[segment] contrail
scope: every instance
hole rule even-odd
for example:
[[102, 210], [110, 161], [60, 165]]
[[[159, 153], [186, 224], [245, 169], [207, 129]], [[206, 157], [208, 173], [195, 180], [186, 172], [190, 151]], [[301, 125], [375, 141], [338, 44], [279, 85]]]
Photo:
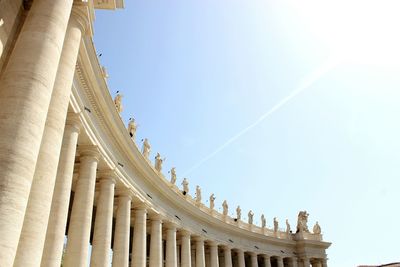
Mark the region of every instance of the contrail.
[[295, 97], [307, 89], [325, 74], [335, 67], [339, 63], [337, 59], [334, 61], [328, 61], [317, 69], [308, 75], [299, 86], [288, 95], [276, 104], [269, 110], [261, 116], [253, 123], [248, 126], [230, 138], [224, 143], [211, 153], [202, 159], [194, 165], [183, 174], [184, 177], [202, 165], [235, 141], [263, 121], [282, 107]]

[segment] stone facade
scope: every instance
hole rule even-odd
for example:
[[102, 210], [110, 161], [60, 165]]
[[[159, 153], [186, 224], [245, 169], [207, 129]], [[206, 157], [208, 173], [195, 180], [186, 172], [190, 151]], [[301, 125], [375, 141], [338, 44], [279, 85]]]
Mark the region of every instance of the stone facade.
[[[0, 240], [0, 263], [2, 267], [23, 266], [59, 267], [63, 258], [63, 266], [70, 267], [103, 266], [130, 267], [191, 267], [246, 266], [259, 267], [327, 267], [326, 249], [331, 245], [323, 240], [320, 230], [310, 234], [305, 226], [295, 234], [288, 230], [266, 227], [265, 222], [260, 226], [231, 217], [203, 204], [199, 186], [195, 197], [175, 185], [176, 176], [174, 168], [169, 182], [162, 173], [162, 157], [157, 157], [155, 166], [135, 143], [135, 136], [123, 122], [108, 89], [104, 69], [99, 63], [92, 40], [94, 8], [109, 9], [124, 8], [123, 0], [35, 0], [31, 1], [1, 0], [0, 5]], [[304, 210], [302, 216], [309, 216]]]

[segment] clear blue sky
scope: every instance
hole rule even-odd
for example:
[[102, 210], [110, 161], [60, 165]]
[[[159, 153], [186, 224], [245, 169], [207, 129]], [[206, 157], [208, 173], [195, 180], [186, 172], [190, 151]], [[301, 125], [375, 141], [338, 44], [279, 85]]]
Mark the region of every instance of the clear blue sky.
[[183, 0], [153, 1], [126, 0], [125, 10], [96, 12], [95, 43], [98, 53], [102, 53], [101, 61], [107, 68], [110, 76], [109, 85], [112, 95], [118, 90], [124, 94], [123, 118], [127, 122], [132, 115], [139, 123], [138, 140], [148, 137], [152, 146], [152, 159], [157, 151], [167, 158], [164, 168], [165, 176], [170, 166], [176, 166], [180, 184], [184, 174], [189, 180], [192, 195], [196, 185], [201, 185], [204, 200], [212, 193], [216, 194], [218, 207], [226, 198], [232, 214], [237, 205], [241, 205], [244, 215], [250, 208], [254, 211], [257, 224], [261, 213], [265, 214], [270, 226], [273, 217], [277, 216], [283, 228], [286, 217], [295, 226], [298, 211], [306, 209], [310, 214], [309, 227], [319, 220], [326, 240], [334, 243], [328, 251], [329, 266], [342, 267], [400, 261], [399, 251], [400, 157], [400, 54], [399, 17], [400, 5], [397, 1], [333, 1], [211, 0]]

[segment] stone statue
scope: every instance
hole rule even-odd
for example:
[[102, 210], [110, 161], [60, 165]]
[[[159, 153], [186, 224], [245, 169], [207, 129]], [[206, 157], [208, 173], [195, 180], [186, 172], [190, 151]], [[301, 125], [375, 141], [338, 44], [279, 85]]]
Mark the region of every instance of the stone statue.
[[145, 138], [143, 144], [142, 152], [143, 156], [147, 159], [148, 158], [150, 153], [151, 147], [149, 143], [147, 138]]
[[278, 221], [276, 217], [275, 216], [273, 220], [274, 226], [274, 232], [278, 232], [279, 226], [279, 225]]
[[114, 99], [115, 106], [118, 113], [121, 113], [123, 111], [122, 100], [123, 95], [119, 94], [119, 91], [117, 91], [117, 94], [115, 98]]
[[199, 203], [200, 203], [202, 198], [201, 195], [201, 189], [199, 185], [197, 185], [196, 188], [196, 202]]
[[209, 199], [210, 203], [210, 209], [213, 210], [215, 206], [215, 202], [216, 196], [215, 198], [214, 194], [215, 193], [211, 194]]
[[241, 218], [241, 210], [240, 206], [237, 206], [236, 210], [237, 216], [237, 220], [240, 220]]
[[183, 190], [184, 195], [188, 194], [189, 190], [189, 184], [186, 178], [184, 178], [182, 182]]
[[266, 227], [266, 219], [263, 213], [261, 216], [261, 227], [264, 228]]
[[173, 167], [172, 167], [170, 171], [171, 175], [171, 181], [170, 179], [171, 184], [175, 184], [176, 182], [176, 171], [175, 169], [177, 168]]
[[299, 232], [305, 232], [309, 233], [309, 232], [307, 224], [309, 214], [305, 211], [300, 211], [298, 215], [297, 229], [296, 233]]
[[135, 119], [131, 118], [129, 121], [128, 126], [128, 132], [132, 140], [135, 140], [136, 139], [136, 135], [137, 125], [135, 122]]
[[161, 172], [162, 169], [162, 165], [165, 159], [161, 159], [161, 157], [159, 153], [158, 152], [155, 158], [155, 169], [159, 172]]
[[318, 223], [317, 221], [313, 228], [313, 233], [316, 234], [321, 234], [321, 228], [319, 224]]
[[254, 214], [251, 209], [248, 213], [248, 224], [252, 225], [253, 224], [253, 220]]
[[286, 233], [290, 233], [291, 232], [291, 228], [289, 223], [287, 218], [286, 220]]
[[109, 75], [105, 66], [102, 66], [101, 68], [103, 77], [106, 81], [109, 77]]
[[223, 210], [223, 214], [224, 216], [228, 215], [228, 205], [226, 200], [224, 200], [224, 202], [222, 204]]

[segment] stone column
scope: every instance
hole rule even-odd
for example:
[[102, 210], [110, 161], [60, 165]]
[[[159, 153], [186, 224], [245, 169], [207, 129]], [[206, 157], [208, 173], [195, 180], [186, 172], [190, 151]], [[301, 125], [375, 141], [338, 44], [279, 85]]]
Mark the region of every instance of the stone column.
[[224, 246], [224, 257], [225, 267], [232, 267], [232, 261], [231, 248], [227, 246]]
[[303, 262], [304, 267], [310, 267], [311, 266], [310, 259], [306, 258], [305, 259], [304, 257]]
[[196, 243], [196, 267], [205, 267], [205, 257], [204, 244], [204, 240], [202, 237], [198, 237], [195, 239]]
[[280, 267], [284, 267], [284, 265], [283, 258], [279, 256], [274, 257], [277, 259], [277, 266]]
[[134, 230], [132, 250], [132, 260], [131, 267], [146, 267], [146, 214], [146, 210], [144, 207], [140, 207], [134, 211], [135, 219], [134, 226]]
[[311, 265], [314, 267], [322, 267], [322, 266], [321, 262], [317, 260], [318, 261], [316, 261]]
[[113, 215], [114, 199], [114, 195], [115, 181], [112, 174], [106, 174], [100, 181], [100, 190], [98, 199], [97, 203], [96, 216], [94, 226], [94, 230], [92, 246], [91, 260], [90, 265], [93, 267], [109, 267], [110, 265], [111, 240], [112, 236], [112, 223]]
[[295, 257], [291, 258], [292, 263], [292, 267], [298, 267], [298, 264], [297, 259], [298, 258]]
[[218, 246], [216, 242], [209, 242], [210, 256], [210, 262], [211, 267], [219, 267], [218, 250]]
[[64, 264], [65, 267], [88, 267], [88, 257], [91, 226], [93, 205], [95, 187], [96, 177], [96, 172], [99, 159], [99, 154], [96, 147], [81, 147], [79, 177], [77, 181], [69, 225], [67, 246], [65, 255]]
[[66, 35], [52, 95], [47, 118], [44, 130], [40, 149], [25, 215], [24, 222], [18, 247], [16, 258], [14, 263], [14, 267], [22, 266], [26, 267], [40, 265], [45, 239], [51, 205], [56, 177], [65, 124], [70, 96], [73, 77], [83, 29], [83, 23], [77, 23], [76, 16], [72, 16], [69, 23]]
[[63, 140], [58, 167], [51, 208], [46, 235], [45, 243], [41, 263], [41, 267], [60, 267], [64, 242], [65, 231], [67, 220], [70, 198], [75, 159], [76, 151], [76, 147], [78, 139], [80, 124], [79, 117], [75, 114], [69, 114], [65, 128]]
[[321, 260], [322, 266], [323, 267], [327, 267], [327, 259], [323, 259]]
[[177, 253], [176, 234], [176, 227], [173, 225], [169, 225], [167, 226], [166, 237], [166, 267], [177, 267]]
[[238, 263], [239, 267], [245, 267], [245, 261], [244, 254], [243, 250], [237, 250], [238, 259]]
[[130, 219], [131, 211], [131, 198], [128, 194], [124, 194], [118, 197], [118, 207], [116, 217], [115, 233], [114, 236], [113, 256], [112, 267], [129, 267], [129, 253], [130, 231], [130, 227], [131, 217]]
[[162, 257], [162, 226], [162, 222], [160, 218], [157, 217], [152, 219], [151, 224], [151, 230], [150, 251], [150, 267], [162, 267], [163, 260]]
[[266, 255], [263, 255], [264, 261], [264, 266], [267, 267], [271, 267], [271, 260], [270, 256]]
[[184, 231], [181, 231], [181, 266], [190, 267], [191, 267], [191, 261], [192, 263], [191, 256], [191, 248], [190, 233], [186, 231], [182, 230]]
[[0, 170], [1, 175], [0, 183], [0, 257], [2, 266], [8, 267], [13, 265], [22, 228], [28, 199], [38, 157], [49, 105], [56, 75], [73, 0], [36, 0], [31, 7], [0, 80]]
[[257, 254], [255, 253], [251, 253], [251, 266], [254, 267], [258, 267], [258, 263]]

